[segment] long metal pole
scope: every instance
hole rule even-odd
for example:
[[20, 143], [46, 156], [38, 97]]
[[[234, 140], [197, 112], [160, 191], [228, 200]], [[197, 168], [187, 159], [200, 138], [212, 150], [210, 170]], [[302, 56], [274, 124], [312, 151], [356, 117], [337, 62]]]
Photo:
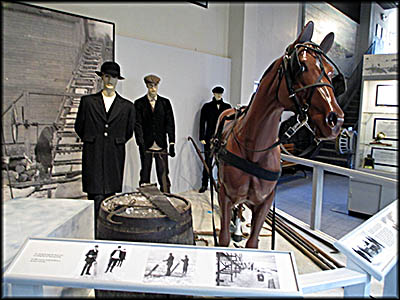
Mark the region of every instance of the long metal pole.
[[[288, 234], [279, 226], [277, 226], [276, 229], [284, 238], [294, 245], [302, 252], [319, 266], [321, 269], [325, 270], [329, 270], [331, 269], [324, 264], [318, 259], [308, 250], [297, 241], [294, 239]], [[268, 218], [265, 220], [269, 223], [270, 227], [272, 225], [272, 221]]]
[[324, 171], [322, 167], [318, 166], [314, 166], [313, 170], [312, 193], [311, 215], [310, 224], [310, 228], [314, 230], [319, 230], [321, 226], [322, 208], [323, 193]]
[[277, 216], [276, 215], [276, 219], [278, 223], [288, 231], [292, 233], [308, 247], [314, 252], [318, 255], [319, 254], [323, 256], [330, 261], [337, 267], [340, 268], [345, 266], [343, 265], [330, 256], [325, 252], [313, 243], [300, 234], [292, 228], [287, 224], [286, 224], [284, 220]]

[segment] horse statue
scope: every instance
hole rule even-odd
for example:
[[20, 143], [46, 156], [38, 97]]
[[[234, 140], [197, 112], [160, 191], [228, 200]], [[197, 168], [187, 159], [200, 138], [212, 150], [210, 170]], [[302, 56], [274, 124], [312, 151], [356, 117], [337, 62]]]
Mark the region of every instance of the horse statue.
[[332, 46], [334, 39], [334, 33], [328, 33], [319, 46], [311, 41], [314, 25], [311, 20], [304, 28], [296, 40], [288, 46], [283, 56], [275, 60], [263, 74], [258, 88], [249, 105], [244, 109], [232, 109], [224, 111], [219, 118], [216, 132], [213, 141], [213, 150], [218, 166], [219, 193], [218, 198], [221, 214], [219, 240], [219, 246], [228, 246], [231, 238], [229, 229], [233, 208], [245, 204], [251, 211], [252, 217], [250, 234], [246, 243], [245, 248], [258, 248], [258, 237], [274, 198], [276, 184], [281, 172], [280, 149], [279, 145], [282, 141], [278, 139], [278, 133], [281, 114], [284, 110], [296, 112], [298, 123], [286, 132], [284, 136], [291, 137], [300, 127], [305, 126], [312, 131], [317, 141], [336, 138], [344, 121], [344, 114], [336, 100], [335, 94], [343, 93], [345, 89], [344, 77], [337, 66], [326, 54]]

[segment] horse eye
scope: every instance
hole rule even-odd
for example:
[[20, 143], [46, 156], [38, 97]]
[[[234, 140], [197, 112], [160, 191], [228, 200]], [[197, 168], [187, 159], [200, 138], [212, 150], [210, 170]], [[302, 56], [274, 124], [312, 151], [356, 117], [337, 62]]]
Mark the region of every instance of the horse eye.
[[301, 69], [300, 67], [301, 72], [303, 72], [307, 71], [307, 66], [305, 64], [301, 64]]

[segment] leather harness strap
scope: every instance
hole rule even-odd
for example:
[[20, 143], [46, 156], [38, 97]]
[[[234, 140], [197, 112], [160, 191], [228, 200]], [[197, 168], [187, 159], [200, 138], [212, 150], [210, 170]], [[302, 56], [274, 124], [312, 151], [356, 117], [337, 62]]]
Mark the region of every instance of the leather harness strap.
[[277, 172], [270, 171], [263, 168], [256, 164], [248, 160], [242, 158], [225, 149], [226, 148], [222, 148], [217, 152], [218, 159], [223, 161], [228, 164], [256, 177], [269, 181], [274, 181], [278, 180], [281, 174], [281, 170]]

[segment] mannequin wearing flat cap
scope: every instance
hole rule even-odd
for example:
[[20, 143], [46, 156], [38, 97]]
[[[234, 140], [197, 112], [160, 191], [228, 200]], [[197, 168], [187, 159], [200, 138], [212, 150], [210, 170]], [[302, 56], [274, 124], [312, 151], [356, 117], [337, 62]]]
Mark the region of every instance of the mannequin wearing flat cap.
[[153, 157], [155, 160], [157, 177], [161, 192], [170, 192], [171, 183], [169, 178], [168, 155], [175, 157], [175, 124], [172, 106], [170, 100], [157, 94], [160, 78], [155, 75], [148, 75], [144, 77], [144, 81], [148, 90], [147, 94], [134, 101], [138, 126], [135, 129], [136, 141], [139, 147], [141, 163], [141, 167], [139, 185], [150, 183], [150, 179]]
[[120, 74], [120, 66], [114, 62], [106, 62], [102, 64], [100, 71], [96, 71], [96, 74], [102, 78], [103, 84], [103, 89], [98, 93], [81, 97], [76, 119], [74, 127], [77, 134], [83, 143], [82, 162], [82, 181], [83, 191], [88, 193], [88, 199], [94, 200], [95, 218], [95, 235], [97, 239], [97, 220], [101, 202], [106, 198], [122, 191], [122, 186], [125, 158], [125, 143], [132, 138], [135, 127], [136, 116], [134, 104], [131, 101], [120, 96], [115, 90], [118, 80], [124, 79]]
[[[200, 119], [199, 140], [204, 146], [204, 150], [205, 160], [208, 166], [209, 170], [211, 170], [212, 160], [210, 156], [210, 141], [214, 134], [216, 129], [216, 125], [219, 117], [222, 112], [227, 109], [231, 108], [230, 104], [223, 101], [222, 95], [224, 91], [223, 87], [217, 86], [212, 89], [213, 97], [211, 101], [204, 104], [201, 110]], [[199, 191], [201, 194], [207, 189], [209, 178], [208, 174], [205, 168], [203, 168], [202, 185]]]

